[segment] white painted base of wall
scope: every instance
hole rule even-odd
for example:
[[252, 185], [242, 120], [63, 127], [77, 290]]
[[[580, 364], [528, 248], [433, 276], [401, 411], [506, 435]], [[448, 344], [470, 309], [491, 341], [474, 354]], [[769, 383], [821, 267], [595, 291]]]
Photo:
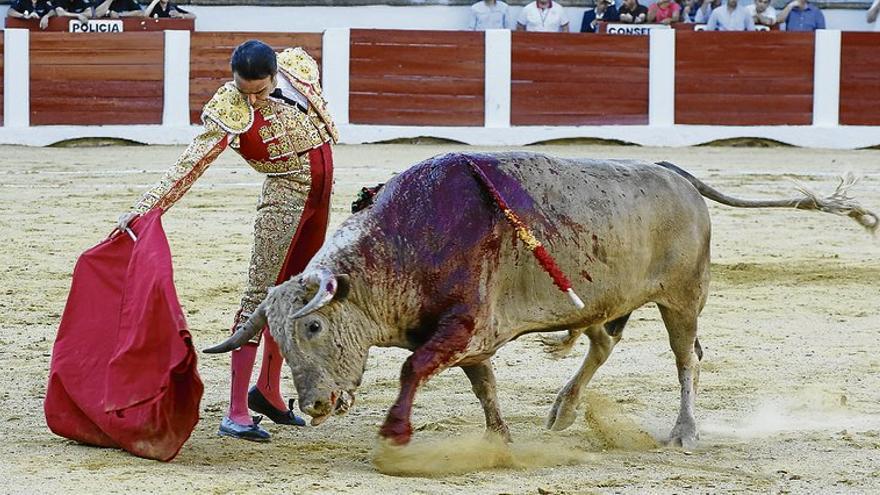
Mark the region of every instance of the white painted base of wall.
[[[676, 147], [691, 146], [722, 139], [739, 138], [762, 138], [802, 147], [840, 149], [854, 149], [880, 145], [880, 126], [849, 126], [829, 127], [807, 126], [708, 126], [678, 125], [667, 127], [629, 126], [607, 126], [555, 127], [529, 126], [505, 128], [340, 125], [340, 132], [343, 144], [360, 144], [404, 138], [430, 137], [448, 139], [472, 145], [503, 146], [522, 146], [548, 140], [572, 138], [593, 138], [615, 140], [646, 146]], [[165, 145], [187, 145], [201, 130], [200, 126], [173, 127], [156, 125], [131, 125], [127, 126], [42, 126], [27, 128], [0, 128], [0, 144], [15, 144], [33, 146], [45, 146], [71, 139], [88, 138], [107, 138], [124, 139], [146, 144]]]

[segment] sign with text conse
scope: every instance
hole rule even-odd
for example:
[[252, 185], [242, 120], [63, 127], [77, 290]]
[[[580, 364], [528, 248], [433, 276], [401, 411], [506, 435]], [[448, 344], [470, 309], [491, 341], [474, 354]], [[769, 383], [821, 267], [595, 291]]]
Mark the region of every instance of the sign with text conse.
[[113, 19], [90, 19], [87, 23], [83, 23], [76, 19], [70, 19], [68, 27], [68, 31], [72, 33], [119, 33], [124, 32], [123, 20]]
[[665, 24], [635, 24], [613, 23], [604, 23], [604, 30], [599, 31], [607, 34], [624, 35], [648, 35], [651, 30], [656, 29], [670, 29], [670, 26]]

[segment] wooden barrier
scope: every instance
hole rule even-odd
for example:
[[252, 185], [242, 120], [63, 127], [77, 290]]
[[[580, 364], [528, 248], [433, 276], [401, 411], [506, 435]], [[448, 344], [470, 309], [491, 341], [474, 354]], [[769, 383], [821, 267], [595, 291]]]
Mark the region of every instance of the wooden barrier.
[[353, 30], [350, 35], [350, 91], [349, 120], [355, 124], [376, 124], [454, 126], [482, 126], [484, 122], [484, 36], [482, 32], [446, 31]]
[[163, 111], [164, 33], [87, 34], [32, 32], [30, 38], [30, 125], [68, 124], [87, 125], [132, 124], [161, 124]]
[[676, 31], [675, 106], [675, 124], [727, 125], [812, 125], [814, 45], [814, 33], [762, 32], [700, 32]]
[[591, 125], [614, 124], [648, 124], [648, 36], [621, 36], [594, 34], [587, 36], [540, 33], [514, 32], [512, 36], [511, 75], [511, 125]]
[[234, 48], [241, 43], [250, 39], [259, 39], [273, 47], [277, 52], [290, 47], [302, 46], [320, 65], [322, 58], [322, 35], [318, 33], [259, 33], [237, 32], [196, 32], [191, 35], [190, 62], [190, 119], [193, 124], [201, 124], [201, 109], [221, 85], [232, 79], [230, 68], [230, 58]]
[[880, 33], [843, 32], [841, 36], [841, 60], [839, 117], [841, 125], [880, 125], [880, 49]]
[[[122, 21], [123, 33], [149, 31], [180, 30], [194, 31], [195, 23], [194, 19], [146, 18], [127, 17], [118, 19], [111, 19], [105, 18], [100, 20]], [[56, 17], [50, 18], [46, 30], [39, 30], [39, 20], [25, 20], [6, 17], [5, 22], [5, 29], [25, 29], [38, 32], [70, 32], [70, 21], [77, 19], [66, 17]]]

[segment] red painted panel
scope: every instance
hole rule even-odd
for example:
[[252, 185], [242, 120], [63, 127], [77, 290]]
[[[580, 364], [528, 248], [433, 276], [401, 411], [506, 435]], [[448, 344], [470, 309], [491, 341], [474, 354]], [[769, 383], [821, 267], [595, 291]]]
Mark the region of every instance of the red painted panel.
[[847, 125], [880, 125], [880, 49], [880, 33], [842, 32], [841, 49], [840, 103], [839, 110], [840, 124]]
[[190, 118], [192, 123], [197, 124], [201, 123], [201, 109], [221, 85], [232, 79], [229, 63], [232, 52], [239, 44], [250, 39], [258, 39], [270, 45], [277, 51], [299, 46], [303, 48], [321, 65], [322, 55], [322, 35], [318, 33], [270, 33], [248, 32], [194, 32], [191, 37], [190, 62]]
[[648, 36], [620, 36], [595, 34], [587, 36], [558, 33], [539, 33], [513, 32], [512, 36], [511, 99], [511, 125], [592, 125], [615, 124], [648, 124]]
[[695, 32], [679, 30], [676, 34], [675, 94], [675, 123], [681, 124], [728, 125], [808, 125], [812, 123], [814, 47], [814, 33], [758, 32]]
[[[30, 36], [30, 122], [34, 125], [160, 124], [162, 119], [164, 62], [164, 34], [160, 32], [151, 33], [95, 34], [49, 32], [32, 32]], [[94, 49], [100, 46], [112, 46], [113, 50], [103, 51]]]
[[352, 30], [350, 38], [350, 93], [349, 118], [352, 123], [366, 124], [482, 126], [484, 122], [484, 33], [453, 31]]

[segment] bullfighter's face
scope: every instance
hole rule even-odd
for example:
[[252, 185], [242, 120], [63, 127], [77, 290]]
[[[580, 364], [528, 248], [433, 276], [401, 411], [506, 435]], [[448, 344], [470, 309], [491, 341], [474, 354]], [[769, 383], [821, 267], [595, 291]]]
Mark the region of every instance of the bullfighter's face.
[[347, 287], [336, 291], [331, 300], [315, 311], [304, 316], [294, 317], [298, 312], [314, 299], [319, 291], [313, 282], [304, 281], [301, 275], [273, 289], [267, 304], [269, 325], [273, 337], [277, 342], [291, 369], [299, 398], [300, 409], [312, 417], [312, 425], [317, 426], [334, 414], [344, 414], [353, 405], [355, 392], [361, 381], [366, 363], [369, 345], [360, 338], [364, 333], [362, 323], [366, 317], [357, 307], [346, 300]]

